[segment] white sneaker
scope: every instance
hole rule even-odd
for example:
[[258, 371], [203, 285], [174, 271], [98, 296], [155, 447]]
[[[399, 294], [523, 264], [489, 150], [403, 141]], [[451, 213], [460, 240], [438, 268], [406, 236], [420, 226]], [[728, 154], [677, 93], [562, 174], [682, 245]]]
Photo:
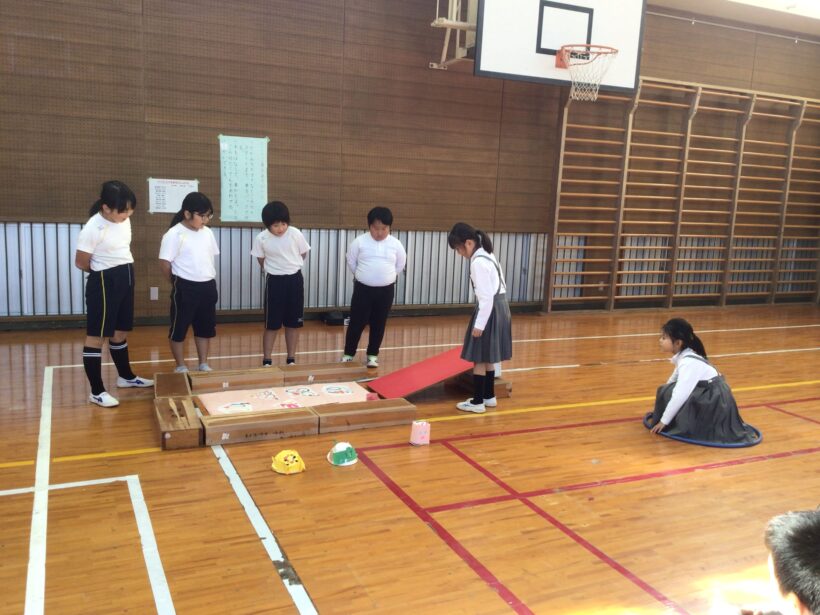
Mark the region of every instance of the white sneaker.
[[343, 355], [343, 356], [340, 361], [342, 363], [348, 363], [353, 361], [353, 356], [347, 355]]
[[488, 399], [484, 399], [483, 401], [485, 406], [488, 407], [492, 408], [497, 407], [497, 400], [495, 396], [493, 397]]
[[190, 370], [184, 365], [180, 366], [178, 366], [174, 369], [175, 373], [186, 373]]
[[119, 405], [119, 401], [112, 396], [108, 392], [104, 391], [100, 395], [89, 394], [89, 402], [106, 408], [115, 407]]
[[366, 367], [371, 368], [376, 368], [379, 366], [378, 361], [378, 357], [375, 355], [368, 355], [367, 358]]
[[153, 386], [154, 381], [150, 379], [142, 378], [137, 376], [132, 379], [127, 379], [120, 377], [117, 378], [117, 388], [147, 388]]
[[198, 371], [203, 372], [211, 372], [214, 370], [206, 363], [200, 363], [198, 367]]
[[484, 403], [478, 404], [473, 404], [470, 398], [462, 402], [461, 402], [456, 405], [457, 409], [462, 411], [476, 413], [485, 413], [486, 409]]

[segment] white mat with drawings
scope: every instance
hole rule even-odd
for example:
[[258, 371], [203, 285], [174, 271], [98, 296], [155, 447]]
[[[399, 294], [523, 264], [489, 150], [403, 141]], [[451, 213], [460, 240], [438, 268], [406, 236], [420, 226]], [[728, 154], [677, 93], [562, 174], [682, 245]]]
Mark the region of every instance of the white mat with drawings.
[[233, 390], [203, 394], [198, 396], [207, 411], [210, 415], [226, 415], [260, 411], [317, 406], [333, 403], [342, 403], [366, 401], [368, 391], [355, 382], [339, 382], [264, 388], [263, 389]]

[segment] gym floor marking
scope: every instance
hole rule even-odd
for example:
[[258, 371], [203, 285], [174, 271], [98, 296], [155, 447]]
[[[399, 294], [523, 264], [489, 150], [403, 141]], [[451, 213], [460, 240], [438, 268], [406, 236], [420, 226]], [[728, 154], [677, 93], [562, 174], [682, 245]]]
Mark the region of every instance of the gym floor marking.
[[[617, 339], [639, 337], [658, 337], [658, 332], [646, 333], [648, 332], [608, 335], [586, 336], [574, 336], [547, 338], [536, 338], [520, 340], [513, 340], [513, 344], [592, 340]], [[763, 327], [737, 328], [704, 330], [699, 333], [724, 333], [815, 328], [820, 328], [820, 324], [800, 324]], [[453, 343], [430, 344], [424, 345], [386, 346], [380, 350], [410, 350], [440, 348], [452, 348], [462, 345], [461, 341]], [[245, 358], [262, 357], [261, 352], [251, 354], [225, 355], [210, 357], [210, 361]], [[343, 349], [326, 349], [300, 352], [299, 355], [340, 354]], [[174, 359], [153, 359], [149, 360], [130, 361], [133, 364], [172, 363]], [[82, 363], [52, 366], [56, 369], [65, 368], [82, 368]], [[767, 354], [780, 351], [760, 351], [747, 354]], [[287, 353], [275, 353], [271, 356], [283, 357]], [[197, 357], [186, 357], [186, 361], [193, 361]], [[102, 363], [108, 367], [114, 363]], [[792, 350], [785, 350], [781, 352], [795, 352]], [[732, 354], [719, 356], [740, 356]], [[571, 365], [565, 367], [577, 367], [577, 365]], [[365, 349], [359, 348], [357, 352]]]
[[[585, 402], [579, 402], [542, 406], [505, 410], [495, 410], [490, 413], [480, 414], [469, 413], [428, 418], [424, 420], [430, 422], [440, 422], [460, 420], [472, 420], [503, 415], [523, 414], [542, 411], [568, 409], [643, 402], [654, 402], [656, 396], [644, 396], [646, 397], [624, 398]], [[732, 387], [735, 392], [742, 392], [797, 387], [820, 384], [820, 380], [809, 380], [765, 385], [757, 385], [745, 387]]]
[[[435, 513], [509, 501], [518, 500], [590, 553], [672, 611], [685, 614], [686, 610], [567, 526], [532, 502], [531, 498], [557, 493], [648, 480], [798, 456], [820, 453], [820, 447], [802, 449], [736, 459], [668, 470], [577, 484], [539, 489], [527, 492], [519, 492], [455, 446], [453, 442], [500, 437], [522, 434], [616, 423], [637, 422], [635, 417], [515, 430], [485, 434], [473, 434], [430, 441], [432, 445], [442, 445], [506, 491], [508, 495], [503, 495], [424, 508], [416, 502], [410, 495], [389, 477], [368, 454], [369, 452], [408, 446], [405, 442], [386, 445], [365, 446], [359, 449], [360, 458], [376, 477], [423, 521], [429, 525], [444, 542], [518, 613], [532, 613], [530, 609], [525, 605], [507, 588], [473, 555], [433, 517]], [[777, 406], [820, 400], [820, 396], [814, 398], [778, 401]], [[768, 402], [748, 406], [781, 410]], [[814, 423], [820, 422], [797, 413], [787, 412], [793, 416]], [[820, 381], [808, 381], [813, 384]]]
[[[41, 414], [35, 474], [35, 484], [33, 488], [22, 490], [18, 489], [0, 492], [0, 495], [34, 492], [26, 588], [25, 615], [41, 615], [44, 609], [45, 587], [46, 535], [48, 511], [48, 494], [50, 489], [60, 487], [49, 485], [53, 373], [55, 369], [79, 367], [83, 364], [70, 365], [48, 366], [44, 367], [43, 390], [41, 404]], [[653, 397], [635, 398], [537, 407], [494, 412], [490, 416], [526, 413], [539, 411], [642, 401], [652, 401]], [[161, 577], [149, 571], [149, 577], [158, 610], [163, 615], [174, 612], [163, 571]], [[657, 333], [637, 333], [608, 336], [587, 336], [525, 340], [520, 340], [516, 343], [525, 343], [590, 339], [613, 339], [617, 338], [655, 336]], [[124, 451], [72, 456], [57, 458], [61, 461], [71, 461], [83, 459], [102, 458], [155, 452], [159, 449], [135, 449], [131, 451]], [[519, 613], [530, 613], [529, 609], [496, 580], [487, 581], [501, 593], [507, 602]], [[772, 330], [820, 327], [816, 324], [769, 327], [707, 330], [702, 333]], [[820, 379], [798, 382], [737, 388], [737, 392], [809, 385], [820, 383]], [[457, 548], [448, 542], [449, 546], [462, 556], [472, 568], [488, 579], [495, 579], [480, 563], [467, 561], [472, 557], [461, 547]], [[453, 347], [459, 344], [439, 344], [431, 345], [398, 347], [385, 349], [409, 349], [443, 347]], [[480, 414], [471, 416], [433, 417], [429, 421], [458, 420], [468, 418], [480, 418]], [[743, 354], [771, 354], [779, 352], [799, 352], [817, 350], [813, 349], [786, 349], [778, 351], [761, 351]], [[684, 611], [672, 603], [667, 603], [662, 595], [655, 595], [653, 590], [647, 586], [646, 590], [669, 607]], [[0, 468], [26, 466], [32, 462], [10, 462], [0, 465]], [[379, 468], [364, 454], [363, 461], [374, 473]], [[147, 363], [170, 362], [170, 360], [133, 361], [135, 363]], [[451, 540], [456, 540], [441, 527], [440, 537], [449, 536]], [[302, 354], [315, 354], [330, 353], [335, 351], [311, 351]], [[254, 354], [229, 357], [213, 357], [213, 359], [258, 356]], [[147, 509], [143, 501], [140, 509], [147, 515]], [[135, 495], [129, 482], [129, 490], [132, 494], [132, 503]], [[104, 481], [124, 480], [120, 478], [100, 480]], [[138, 503], [135, 503], [135, 514], [143, 514], [137, 512]], [[290, 588], [282, 576], [283, 581], [290, 592]], [[157, 551], [155, 542], [152, 550]], [[389, 480], [387, 476], [382, 473], [383, 478]], [[148, 518], [148, 527], [150, 530], [150, 518]], [[429, 513], [424, 512], [424, 516], [429, 517]], [[538, 368], [519, 368], [521, 370]], [[402, 490], [395, 484], [395, 489]], [[151, 529], [151, 540], [154, 535]], [[155, 557], [159, 560], [158, 551]], [[167, 593], [167, 601], [163, 593]], [[544, 512], [545, 518], [550, 517]], [[636, 583], [636, 579], [629, 579]], [[531, 508], [535, 505], [528, 504]], [[777, 402], [781, 404], [789, 402]]]

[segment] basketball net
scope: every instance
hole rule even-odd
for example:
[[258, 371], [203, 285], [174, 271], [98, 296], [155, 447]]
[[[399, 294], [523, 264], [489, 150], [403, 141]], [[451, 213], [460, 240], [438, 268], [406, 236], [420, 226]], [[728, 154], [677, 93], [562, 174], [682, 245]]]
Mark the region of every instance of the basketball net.
[[556, 55], [556, 67], [569, 69], [572, 84], [569, 95], [572, 100], [593, 101], [597, 99], [601, 80], [618, 53], [618, 49], [601, 45], [574, 44], [562, 46]]

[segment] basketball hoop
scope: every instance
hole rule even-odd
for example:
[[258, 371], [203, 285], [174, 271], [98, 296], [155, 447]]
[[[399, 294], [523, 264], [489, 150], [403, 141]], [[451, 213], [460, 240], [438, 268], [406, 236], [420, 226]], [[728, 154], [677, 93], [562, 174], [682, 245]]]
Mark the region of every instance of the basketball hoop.
[[563, 45], [556, 55], [556, 67], [569, 70], [572, 83], [569, 96], [572, 100], [595, 101], [598, 96], [599, 85], [610, 64], [618, 54], [618, 49], [608, 46], [584, 44]]

